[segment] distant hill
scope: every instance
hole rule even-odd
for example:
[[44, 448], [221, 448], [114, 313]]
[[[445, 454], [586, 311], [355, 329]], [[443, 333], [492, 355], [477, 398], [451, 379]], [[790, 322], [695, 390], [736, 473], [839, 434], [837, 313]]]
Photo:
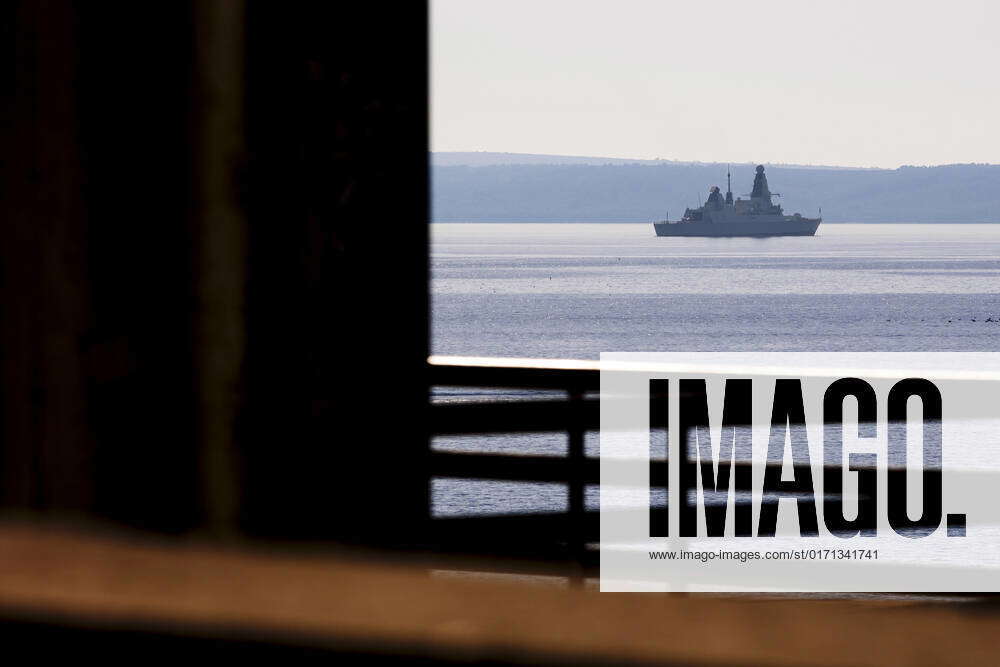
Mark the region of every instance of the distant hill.
[[[434, 221], [570, 221], [643, 222], [663, 218], [667, 212], [675, 220], [686, 207], [703, 203], [711, 184], [725, 188], [726, 165], [661, 161], [492, 153], [448, 153], [432, 155], [432, 199]], [[950, 165], [931, 167], [906, 166], [891, 170], [782, 165], [766, 168], [771, 190], [786, 195], [778, 200], [788, 213], [815, 215], [820, 206], [827, 222], [915, 222], [960, 223], [1000, 222], [1000, 165]], [[753, 165], [733, 165], [733, 193], [737, 196], [748, 194], [753, 180]], [[480, 161], [460, 165], [460, 159], [472, 160], [473, 155]]]
[[608, 164], [651, 164], [670, 163], [668, 161], [641, 159], [577, 156], [492, 152], [481, 151], [477, 152], [431, 152], [431, 166], [481, 166], [539, 164], [551, 165], [558, 164], [562, 165], [569, 164], [601, 165]]
[[[679, 161], [675, 160], [582, 156], [573, 156], [538, 154], [477, 151], [473, 152], [431, 152], [431, 166], [485, 166], [508, 165], [565, 165], [570, 164], [583, 165], [634, 164], [657, 165], [694, 165], [718, 167], [720, 163], [708, 163], [693, 161]], [[830, 169], [873, 170], [869, 168], [855, 168], [831, 166], [782, 164], [774, 166], [780, 166], [807, 169]], [[756, 163], [742, 163], [743, 166], [756, 166]], [[734, 166], [742, 166], [738, 163], [730, 163]]]

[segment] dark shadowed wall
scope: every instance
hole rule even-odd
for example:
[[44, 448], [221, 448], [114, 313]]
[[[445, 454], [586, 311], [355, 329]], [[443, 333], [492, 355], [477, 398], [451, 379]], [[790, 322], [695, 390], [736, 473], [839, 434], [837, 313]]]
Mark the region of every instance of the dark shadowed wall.
[[14, 2], [2, 8], [3, 77], [0, 87], [0, 387], [0, 502], [6, 512], [98, 518], [158, 531], [201, 531], [403, 544], [418, 538], [427, 505], [424, 416], [427, 339], [427, 215], [426, 8], [423, 2], [344, 8], [325, 2], [251, 3], [234, 2], [116, 3]]

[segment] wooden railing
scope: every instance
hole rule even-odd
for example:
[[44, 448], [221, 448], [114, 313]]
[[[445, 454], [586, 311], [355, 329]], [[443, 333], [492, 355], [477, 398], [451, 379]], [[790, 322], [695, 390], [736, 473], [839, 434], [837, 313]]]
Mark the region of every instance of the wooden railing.
[[431, 381], [434, 386], [545, 391], [538, 399], [522, 401], [431, 403], [431, 433], [437, 435], [508, 433], [566, 432], [569, 443], [565, 457], [431, 451], [429, 465], [431, 477], [528, 482], [555, 482], [567, 485], [568, 508], [565, 513], [519, 514], [477, 517], [437, 518], [430, 522], [438, 550], [483, 553], [495, 556], [539, 560], [576, 575], [596, 569], [597, 551], [586, 547], [598, 540], [598, 515], [585, 507], [585, 485], [599, 483], [599, 459], [585, 456], [584, 439], [586, 431], [599, 429], [599, 373], [596, 363], [514, 359], [430, 358]]
[[[596, 362], [560, 360], [431, 357], [430, 375], [433, 386], [489, 389], [538, 390], [539, 396], [530, 400], [481, 400], [466, 402], [431, 402], [431, 435], [566, 432], [569, 445], [565, 456], [555, 456], [433, 451], [429, 455], [429, 476], [438, 478], [561, 483], [567, 486], [568, 506], [566, 513], [531, 513], [432, 519], [431, 524], [436, 548], [443, 552], [479, 553], [501, 558], [517, 557], [537, 560], [579, 577], [595, 572], [598, 563], [599, 513], [585, 507], [585, 488], [600, 481], [600, 460], [584, 453], [584, 435], [600, 428], [599, 368]], [[951, 477], [980, 485], [991, 472], [953, 471]], [[667, 460], [650, 461], [650, 479], [667, 480]], [[751, 491], [740, 482], [750, 476], [732, 475], [738, 491]], [[796, 477], [813, 472], [812, 467], [794, 465]], [[986, 510], [990, 519], [1000, 524], [1000, 510]], [[905, 468], [889, 468], [888, 475], [906, 475]], [[650, 509], [653, 516], [668, 512], [665, 506]], [[735, 462], [734, 471], [752, 464], [748, 462]], [[696, 466], [696, 462], [688, 458], [683, 465]]]

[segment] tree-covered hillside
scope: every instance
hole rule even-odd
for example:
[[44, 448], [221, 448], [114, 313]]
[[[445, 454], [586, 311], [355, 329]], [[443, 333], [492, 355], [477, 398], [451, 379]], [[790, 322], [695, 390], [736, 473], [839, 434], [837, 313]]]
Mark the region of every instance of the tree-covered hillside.
[[[680, 217], [685, 207], [703, 204], [711, 184], [726, 188], [726, 165], [717, 165], [649, 162], [628, 164], [506, 164], [479, 166], [432, 166], [433, 220], [440, 221], [597, 221], [643, 222], [662, 218], [669, 212], [670, 220]], [[813, 216], [821, 206], [827, 222], [913, 222], [958, 223], [1000, 222], [1000, 165], [949, 165], [934, 167], [902, 167], [894, 170], [792, 167], [778, 166], [766, 168], [771, 191], [785, 195], [778, 200], [788, 212]], [[753, 173], [752, 165], [733, 166], [733, 191], [736, 196], [745, 195], [751, 188]]]

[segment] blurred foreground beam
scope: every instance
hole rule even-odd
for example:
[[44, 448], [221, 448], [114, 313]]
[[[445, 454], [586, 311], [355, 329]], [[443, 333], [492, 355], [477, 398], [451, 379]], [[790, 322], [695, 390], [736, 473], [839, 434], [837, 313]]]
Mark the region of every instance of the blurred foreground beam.
[[[144, 637], [160, 649], [206, 639], [215, 651], [247, 641], [363, 657], [448, 659], [460, 662], [579, 664], [849, 665], [986, 663], [993, 658], [1000, 616], [971, 605], [920, 605], [895, 602], [737, 599], [720, 597], [602, 594], [582, 590], [435, 578], [413, 568], [313, 554], [307, 557], [228, 551], [187, 542], [143, 541], [0, 523], [0, 620], [73, 630], [76, 641], [108, 628], [135, 633], [128, 646], [142, 648]], [[34, 656], [52, 647], [32, 646]]]
[[233, 532], [238, 520], [238, 444], [236, 434], [246, 340], [244, 317], [246, 302], [247, 246], [247, 218], [241, 202], [241, 178], [246, 168], [245, 116], [245, 3], [241, 0], [204, 0], [194, 4], [195, 62], [193, 88], [198, 98], [200, 111], [195, 131], [195, 190], [197, 235], [193, 262], [195, 277], [194, 365], [196, 370], [197, 436], [200, 443], [200, 471], [205, 527], [218, 535]]

